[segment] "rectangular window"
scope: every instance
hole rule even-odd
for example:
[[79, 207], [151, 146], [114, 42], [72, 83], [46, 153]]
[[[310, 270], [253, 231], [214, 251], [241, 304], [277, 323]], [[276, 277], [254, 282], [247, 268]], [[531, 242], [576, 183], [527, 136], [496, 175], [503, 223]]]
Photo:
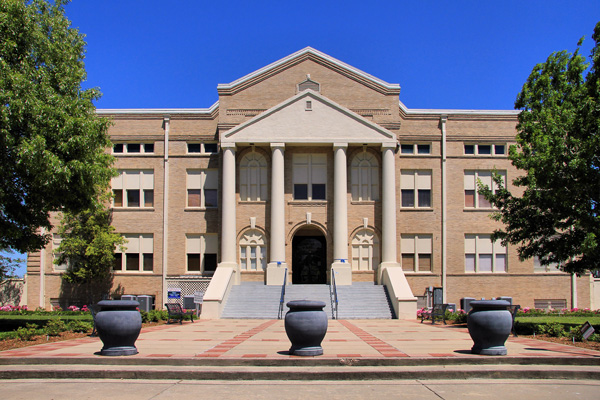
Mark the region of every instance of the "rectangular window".
[[218, 144], [216, 143], [187, 143], [187, 152], [190, 153], [198, 153], [211, 154], [218, 153]]
[[423, 155], [431, 154], [431, 144], [412, 143], [410, 144], [400, 144], [400, 150], [401, 154], [410, 155], [412, 154]]
[[293, 154], [293, 176], [294, 200], [326, 200], [327, 164], [327, 158], [325, 154]]
[[154, 142], [148, 143], [141, 143], [113, 143], [113, 153], [122, 155], [123, 154], [133, 154], [137, 155], [142, 154], [154, 154]]
[[502, 156], [506, 154], [506, 144], [464, 144], [464, 155], [472, 155], [489, 156], [491, 155]]
[[115, 253], [115, 259], [113, 267], [113, 271], [142, 272], [153, 272], [153, 234], [123, 234], [126, 241], [123, 254], [118, 248]]
[[429, 144], [417, 144], [417, 153], [420, 154], [431, 154], [431, 149]]
[[401, 235], [402, 268], [407, 271], [424, 272], [432, 272], [432, 235], [420, 234], [418, 235]]
[[404, 208], [431, 208], [431, 184], [432, 174], [431, 170], [401, 170], [401, 206]]
[[56, 264], [55, 261], [63, 254], [56, 251], [59, 247], [62, 241], [62, 237], [58, 234], [53, 234], [52, 246], [53, 262], [53, 266], [55, 271], [66, 271], [68, 267], [68, 263]]
[[[497, 189], [497, 185], [492, 181], [492, 171], [487, 170], [464, 170], [464, 186], [465, 208], [477, 208], [488, 209], [492, 207], [491, 203], [481, 194], [478, 193], [478, 183], [479, 181], [491, 188], [494, 193]], [[506, 171], [497, 171], [502, 177], [503, 182], [506, 182]]]
[[187, 206], [190, 207], [204, 208], [217, 207], [218, 203], [218, 171], [215, 169], [202, 169], [198, 170], [187, 170], [187, 192], [188, 196], [187, 201]]
[[412, 144], [402, 144], [401, 147], [401, 153], [404, 154], [414, 154], [414, 145]]
[[121, 189], [113, 189], [113, 206], [116, 207], [123, 207], [123, 190]]
[[201, 144], [199, 143], [187, 143], [187, 152], [190, 153], [200, 153], [201, 151]]
[[216, 234], [187, 234], [186, 239], [187, 267], [187, 272], [194, 273], [208, 273], [212, 274], [216, 269], [217, 265], [217, 255], [218, 243]]
[[113, 207], [142, 208], [150, 208], [154, 207], [154, 178], [152, 170], [119, 170], [117, 177], [113, 178], [111, 183], [114, 195], [113, 200]]
[[465, 272], [474, 273], [502, 273], [507, 272], [507, 249], [498, 241], [492, 243], [490, 234], [469, 234], [465, 236]]

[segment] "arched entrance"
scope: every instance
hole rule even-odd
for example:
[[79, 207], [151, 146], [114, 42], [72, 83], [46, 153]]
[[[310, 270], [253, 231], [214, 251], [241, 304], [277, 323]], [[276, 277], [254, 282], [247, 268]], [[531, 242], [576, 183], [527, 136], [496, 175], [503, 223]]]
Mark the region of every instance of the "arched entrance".
[[303, 228], [296, 233], [292, 241], [292, 284], [327, 284], [326, 241], [324, 235], [317, 228]]

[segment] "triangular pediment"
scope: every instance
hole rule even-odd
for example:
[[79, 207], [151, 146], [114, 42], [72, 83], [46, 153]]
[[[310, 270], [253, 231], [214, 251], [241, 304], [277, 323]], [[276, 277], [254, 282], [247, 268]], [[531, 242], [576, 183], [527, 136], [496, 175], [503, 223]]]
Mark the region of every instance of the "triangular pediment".
[[401, 87], [397, 84], [391, 84], [326, 54], [311, 47], [305, 47], [305, 48], [283, 58], [227, 84], [219, 84], [217, 88], [220, 95], [231, 95], [243, 90], [265, 80], [307, 60], [310, 60], [318, 64], [326, 67], [346, 77], [362, 84], [381, 93], [389, 95], [399, 95]]
[[395, 134], [321, 95], [311, 90], [306, 90], [255, 117], [248, 121], [224, 133], [221, 138], [221, 144], [243, 144], [252, 143], [259, 144], [278, 143], [301, 144], [330, 144], [337, 143], [360, 144], [377, 144], [396, 145], [396, 139]]

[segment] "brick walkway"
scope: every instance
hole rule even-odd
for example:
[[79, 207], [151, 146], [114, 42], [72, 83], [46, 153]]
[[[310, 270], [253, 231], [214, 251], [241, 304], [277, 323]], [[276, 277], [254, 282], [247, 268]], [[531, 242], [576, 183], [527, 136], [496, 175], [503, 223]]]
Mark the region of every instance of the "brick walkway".
[[[292, 357], [288, 353], [290, 343], [285, 333], [283, 320], [201, 320], [193, 323], [162, 325], [143, 329], [136, 343], [139, 354], [131, 357], [162, 358], [266, 359], [284, 359]], [[463, 358], [482, 357], [470, 353], [472, 342], [466, 328], [401, 320], [330, 320], [327, 333], [323, 343], [324, 355], [317, 358], [341, 359], [354, 358], [380, 359], [405, 357], [422, 358]], [[83, 338], [34, 346], [0, 352], [0, 357], [71, 357], [94, 358], [103, 346], [99, 338]], [[506, 343], [509, 357], [600, 357], [600, 352], [570, 346], [511, 336]]]

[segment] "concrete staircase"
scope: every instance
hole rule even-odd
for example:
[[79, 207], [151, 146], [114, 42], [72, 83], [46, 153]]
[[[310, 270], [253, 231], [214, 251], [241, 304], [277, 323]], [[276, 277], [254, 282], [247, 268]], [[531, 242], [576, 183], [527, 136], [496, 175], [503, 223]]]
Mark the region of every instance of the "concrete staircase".
[[[233, 287], [227, 300], [221, 317], [237, 319], [277, 319], [281, 292], [281, 286], [267, 286], [260, 282], [245, 282]], [[385, 287], [365, 282], [358, 282], [348, 286], [338, 286], [338, 319], [389, 319], [393, 316]], [[284, 316], [288, 310], [285, 303], [294, 300], [314, 300], [323, 301], [326, 305], [324, 310], [330, 319], [332, 316], [332, 303], [329, 285], [287, 285], [286, 289], [283, 312]]]

